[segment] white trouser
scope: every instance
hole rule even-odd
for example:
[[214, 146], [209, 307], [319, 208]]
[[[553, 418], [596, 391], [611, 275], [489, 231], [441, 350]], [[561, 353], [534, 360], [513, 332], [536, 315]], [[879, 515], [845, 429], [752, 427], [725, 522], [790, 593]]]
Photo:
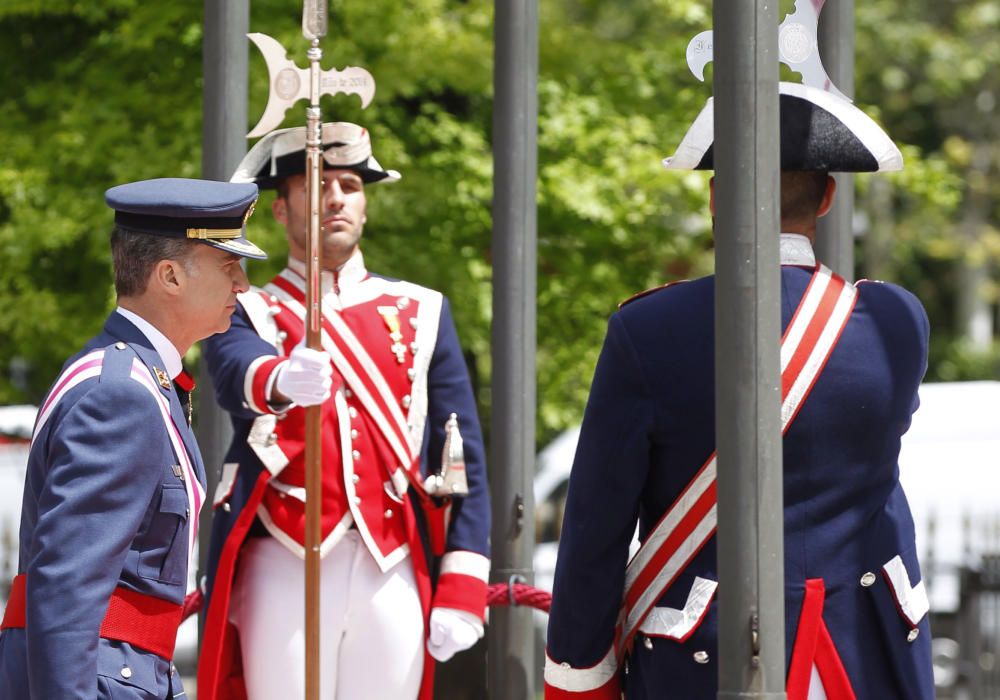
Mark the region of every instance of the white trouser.
[[[404, 559], [383, 575], [355, 530], [351, 530], [321, 561], [320, 699], [326, 700], [410, 700], [417, 697], [423, 670], [424, 640], [423, 617], [410, 558]], [[229, 618], [239, 631], [248, 700], [298, 700], [304, 697], [304, 562], [273, 538], [248, 538], [241, 555], [240, 569], [234, 584]]]

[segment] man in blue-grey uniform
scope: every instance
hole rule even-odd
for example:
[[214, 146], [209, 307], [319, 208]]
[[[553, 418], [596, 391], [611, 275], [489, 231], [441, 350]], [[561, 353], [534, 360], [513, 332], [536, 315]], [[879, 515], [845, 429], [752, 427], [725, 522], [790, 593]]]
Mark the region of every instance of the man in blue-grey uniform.
[[257, 198], [256, 185], [167, 178], [124, 184], [106, 191], [106, 202], [116, 212], [111, 244], [118, 305], [99, 334], [68, 360], [41, 405], [34, 429], [26, 475], [19, 540], [19, 564], [0, 630], [0, 697], [12, 700], [83, 700], [122, 698], [175, 698], [185, 694], [171, 661], [205, 486], [204, 466], [190, 425], [190, 378], [182, 371], [181, 356], [198, 340], [228, 329], [238, 294], [249, 287], [239, 261], [244, 257], [266, 257], [242, 232]]
[[[816, 261], [812, 247], [818, 218], [830, 208], [836, 187], [829, 171], [890, 171], [902, 166], [902, 157], [883, 130], [849, 102], [812, 87], [781, 82], [781, 292], [784, 453], [785, 608], [788, 700], [925, 699], [934, 697], [926, 597], [916, 557], [913, 522], [897, 475], [900, 441], [918, 404], [917, 391], [927, 365], [928, 320], [919, 300], [899, 286], [871, 281], [850, 285]], [[570, 481], [549, 622], [545, 698], [712, 698], [717, 694], [717, 592], [715, 528], [714, 282], [709, 277], [648, 291], [626, 302], [612, 318], [597, 366]], [[712, 169], [713, 118], [710, 100], [667, 165], [671, 168]], [[627, 565], [629, 543], [637, 523], [642, 548]]]

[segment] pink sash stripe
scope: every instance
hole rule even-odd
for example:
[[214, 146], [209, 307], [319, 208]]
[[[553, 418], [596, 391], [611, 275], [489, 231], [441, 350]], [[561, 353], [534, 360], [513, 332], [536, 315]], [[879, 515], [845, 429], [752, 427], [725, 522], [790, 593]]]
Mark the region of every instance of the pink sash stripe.
[[190, 507], [190, 520], [188, 550], [190, 563], [197, 540], [198, 524], [200, 511], [205, 495], [180, 433], [170, 413], [169, 402], [162, 394], [158, 385], [153, 379], [147, 367], [139, 360], [134, 358], [130, 377], [137, 381], [147, 389], [154, 398], [158, 407], [174, 451], [184, 471], [185, 476], [184, 483]]
[[68, 391], [87, 379], [100, 376], [105, 351], [101, 349], [87, 354], [77, 360], [69, 367], [63, 373], [57, 381], [55, 388], [51, 391], [37, 418], [32, 438], [32, 443], [50, 416], [55, 407]]

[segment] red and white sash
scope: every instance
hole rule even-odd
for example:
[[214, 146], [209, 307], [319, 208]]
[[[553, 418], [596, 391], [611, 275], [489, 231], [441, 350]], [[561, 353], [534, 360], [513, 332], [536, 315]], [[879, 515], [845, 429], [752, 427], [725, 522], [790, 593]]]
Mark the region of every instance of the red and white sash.
[[[378, 366], [337, 311], [324, 305], [322, 317], [321, 341], [323, 348], [330, 356], [335, 367], [345, 382], [375, 421], [401, 466], [408, 470], [413, 468], [416, 457], [406, 419], [397, 400]], [[297, 286], [280, 276], [264, 289], [279, 299], [282, 305], [301, 319], [305, 318], [305, 293]], [[405, 482], [395, 483], [401, 474], [393, 484], [405, 494]]]
[[[664, 593], [715, 532], [717, 523], [716, 456], [714, 452], [662, 517], [629, 563], [626, 571], [625, 590], [615, 634], [614, 657], [620, 662], [644, 620]], [[856, 303], [857, 289], [821, 264], [816, 270], [781, 341], [782, 435], [788, 430], [834, 349]]]
[[[432, 499], [425, 490], [418, 463], [420, 446], [426, 415], [426, 383], [418, 380], [413, 386], [409, 414], [404, 416], [399, 399], [393, 392], [382, 371], [350, 328], [335, 305], [324, 299], [322, 321], [321, 343], [347, 386], [354, 394], [374, 421], [396, 458], [397, 465], [385, 464], [386, 470], [397, 498], [403, 500], [411, 486], [417, 495], [427, 520], [430, 549], [437, 556], [444, 554], [450, 513], [450, 499]], [[283, 273], [266, 286], [259, 298], [276, 300], [280, 307], [276, 320], [281, 319], [283, 328], [299, 327], [305, 314], [305, 295], [300, 275]], [[427, 346], [422, 354], [416, 354], [412, 371], [414, 376], [426, 374], [431, 346], [422, 341], [419, 346]], [[436, 324], [420, 322], [419, 328], [436, 333]], [[285, 338], [288, 344], [298, 343], [304, 327], [298, 337]], [[364, 536], [366, 532], [364, 524], [354, 520]], [[435, 310], [434, 304], [426, 301], [428, 313]], [[349, 442], [345, 439], [344, 450], [347, 455]], [[340, 406], [339, 416], [346, 413]], [[376, 560], [382, 561], [373, 549]]]

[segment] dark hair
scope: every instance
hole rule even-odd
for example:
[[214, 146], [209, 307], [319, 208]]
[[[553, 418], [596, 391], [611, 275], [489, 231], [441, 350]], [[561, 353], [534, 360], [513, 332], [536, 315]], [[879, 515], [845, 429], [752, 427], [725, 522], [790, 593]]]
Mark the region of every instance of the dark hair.
[[278, 180], [276, 185], [277, 197], [288, 200], [287, 199], [289, 192], [289, 188], [286, 176]]
[[183, 238], [174, 238], [141, 233], [116, 225], [111, 232], [111, 246], [115, 289], [118, 297], [129, 297], [139, 295], [145, 292], [154, 265], [162, 260], [176, 260], [187, 268], [189, 264], [189, 257], [196, 242]]
[[800, 222], [805, 221], [814, 221], [826, 190], [828, 174], [826, 171], [781, 171], [780, 187], [781, 215], [783, 220]]

